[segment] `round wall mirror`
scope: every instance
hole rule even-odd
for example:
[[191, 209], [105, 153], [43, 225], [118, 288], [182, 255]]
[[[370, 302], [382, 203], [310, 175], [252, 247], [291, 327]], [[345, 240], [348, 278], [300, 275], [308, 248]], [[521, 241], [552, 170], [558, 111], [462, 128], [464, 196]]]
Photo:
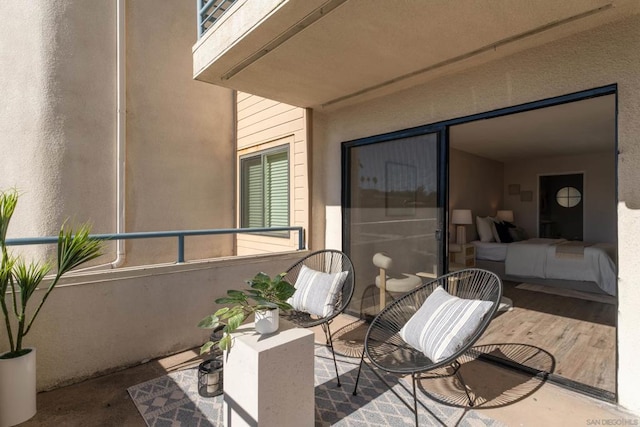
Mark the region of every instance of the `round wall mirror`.
[[556, 195], [556, 200], [559, 205], [563, 207], [568, 208], [573, 207], [579, 204], [581, 200], [581, 194], [579, 190], [574, 187], [567, 186], [569, 187], [564, 187], [559, 190]]

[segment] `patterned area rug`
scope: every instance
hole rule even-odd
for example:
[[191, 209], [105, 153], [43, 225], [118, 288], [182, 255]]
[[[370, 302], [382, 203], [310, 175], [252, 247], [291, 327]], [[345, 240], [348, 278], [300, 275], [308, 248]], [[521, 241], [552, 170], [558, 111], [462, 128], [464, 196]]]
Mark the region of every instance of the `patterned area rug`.
[[[315, 369], [315, 426], [367, 427], [372, 426], [414, 426], [413, 414], [407, 405], [412, 405], [409, 381], [387, 374], [380, 374], [367, 367], [362, 370], [357, 396], [352, 396], [358, 365], [358, 359], [339, 357], [339, 368], [342, 384], [341, 388], [336, 387], [334, 370], [330, 352], [324, 346], [316, 347]], [[131, 387], [127, 390], [148, 427], [190, 427], [223, 426], [222, 402], [223, 396], [204, 398], [197, 393], [197, 368], [178, 371]], [[474, 410], [441, 404], [429, 399], [419, 391], [419, 409], [420, 425], [451, 426], [449, 425], [476, 427], [487, 426], [502, 427], [501, 423], [489, 418]]]

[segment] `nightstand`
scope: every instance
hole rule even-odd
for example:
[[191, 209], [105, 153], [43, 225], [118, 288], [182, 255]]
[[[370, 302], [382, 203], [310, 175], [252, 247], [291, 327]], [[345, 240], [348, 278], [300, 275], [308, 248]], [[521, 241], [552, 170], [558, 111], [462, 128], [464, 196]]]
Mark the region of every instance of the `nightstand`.
[[471, 244], [462, 244], [464, 245], [451, 244], [449, 248], [449, 270], [452, 271], [458, 270], [464, 268], [470, 268], [476, 266], [475, 257], [475, 246]]

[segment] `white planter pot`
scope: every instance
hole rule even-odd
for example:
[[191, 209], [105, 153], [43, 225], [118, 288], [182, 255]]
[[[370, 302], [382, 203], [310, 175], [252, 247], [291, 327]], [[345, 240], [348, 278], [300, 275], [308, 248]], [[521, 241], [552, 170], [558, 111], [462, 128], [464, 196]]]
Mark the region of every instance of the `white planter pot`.
[[276, 309], [255, 312], [255, 327], [256, 331], [260, 334], [265, 334], [272, 333], [278, 330], [279, 324], [279, 308], [274, 308]]
[[36, 413], [36, 351], [33, 347], [30, 352], [20, 357], [8, 359], [0, 359], [0, 427], [6, 427], [15, 425], [23, 422], [33, 417]]

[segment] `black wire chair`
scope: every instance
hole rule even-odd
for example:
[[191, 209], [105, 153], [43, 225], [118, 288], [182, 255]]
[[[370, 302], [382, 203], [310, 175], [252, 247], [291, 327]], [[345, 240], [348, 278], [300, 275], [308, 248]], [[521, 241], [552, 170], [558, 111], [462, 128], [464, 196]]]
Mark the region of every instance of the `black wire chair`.
[[[387, 372], [399, 374], [411, 374], [413, 390], [415, 422], [418, 426], [416, 383], [422, 373], [442, 367], [450, 366], [454, 369], [450, 376], [456, 375], [466, 393], [470, 406], [474, 404], [459, 371], [460, 365], [458, 360], [480, 337], [489, 325], [499, 306], [502, 294], [502, 283], [499, 277], [491, 272], [479, 269], [466, 269], [447, 274], [436, 279], [428, 279], [419, 287], [393, 302], [377, 315], [372, 322], [367, 332], [353, 394], [356, 395], [362, 365], [365, 361], [365, 355], [374, 366]], [[398, 333], [401, 329], [439, 285], [450, 294], [460, 298], [487, 301], [493, 303], [477, 328], [454, 354], [441, 361], [435, 362], [430, 359], [421, 351], [406, 343]]]
[[344, 311], [348, 305], [354, 293], [355, 275], [354, 269], [351, 261], [346, 254], [337, 250], [321, 250], [308, 255], [289, 268], [286, 272], [284, 279], [295, 285], [301, 269], [303, 265], [314, 270], [326, 273], [336, 273], [347, 271], [348, 273], [343, 283], [341, 291], [335, 304], [333, 314], [325, 317], [316, 316], [302, 311], [290, 310], [281, 314], [282, 317], [300, 327], [307, 328], [321, 325], [326, 337], [326, 343], [330, 347], [333, 357], [336, 372], [338, 387], [341, 386], [333, 345], [330, 324], [334, 318]]

